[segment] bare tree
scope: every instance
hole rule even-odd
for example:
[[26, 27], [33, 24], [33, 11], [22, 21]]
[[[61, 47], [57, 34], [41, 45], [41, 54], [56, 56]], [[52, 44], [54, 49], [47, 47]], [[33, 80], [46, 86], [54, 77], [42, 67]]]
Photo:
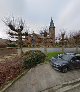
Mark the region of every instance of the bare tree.
[[27, 34], [22, 32], [24, 28], [24, 23], [22, 19], [14, 19], [14, 16], [12, 19], [8, 18], [4, 18], [6, 19], [2, 21], [10, 28], [10, 29], [8, 33], [12, 38], [17, 38], [18, 40], [18, 46], [20, 49], [20, 54], [21, 56], [23, 52], [22, 49], [23, 41], [22, 40], [22, 36], [25, 36]]
[[79, 45], [80, 41], [80, 31], [78, 32], [76, 32], [73, 36], [73, 37], [75, 41], [76, 47], [76, 53], [78, 53], [78, 48], [80, 44]]
[[71, 46], [71, 47], [75, 46], [74, 47], [76, 46], [76, 53], [78, 53], [78, 48], [80, 45], [80, 31], [78, 31], [70, 33], [69, 39], [69, 43]]

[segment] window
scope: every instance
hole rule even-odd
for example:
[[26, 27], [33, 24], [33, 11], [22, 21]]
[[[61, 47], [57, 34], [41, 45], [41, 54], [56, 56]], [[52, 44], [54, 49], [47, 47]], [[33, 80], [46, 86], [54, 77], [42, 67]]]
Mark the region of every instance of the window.
[[80, 60], [80, 56], [76, 56], [76, 60]]
[[76, 59], [76, 57], [74, 57], [70, 60], [75, 61]]

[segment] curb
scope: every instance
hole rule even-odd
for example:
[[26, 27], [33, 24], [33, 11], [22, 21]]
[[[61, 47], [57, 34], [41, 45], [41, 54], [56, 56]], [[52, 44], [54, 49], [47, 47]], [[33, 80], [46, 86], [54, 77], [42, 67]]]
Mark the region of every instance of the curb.
[[52, 87], [57, 91], [55, 92], [65, 92], [75, 88], [79, 86], [80, 86], [80, 78], [74, 80], [67, 82], [66, 82], [59, 86], [54, 87], [56, 88]]
[[79, 83], [80, 82], [80, 78], [67, 82], [64, 83], [59, 86], [56, 86], [55, 88], [56, 90], [70, 85]]
[[75, 88], [79, 86], [80, 86], [80, 83], [78, 83], [74, 85], [69, 85], [64, 87], [57, 90], [56, 92], [66, 92]]
[[[65, 92], [69, 90], [79, 86], [80, 84], [80, 78], [67, 82], [65, 82], [65, 83], [54, 86], [41, 90], [40, 92], [44, 92], [48, 90], [53, 89], [56, 91], [54, 92]], [[73, 85], [73, 86], [72, 87], [72, 85]]]
[[29, 70], [25, 70], [25, 71], [21, 73], [21, 74], [8, 84], [4, 86], [5, 87], [1, 89], [0, 92], [5, 92], [5, 90], [6, 90], [14, 83], [19, 79], [26, 74]]

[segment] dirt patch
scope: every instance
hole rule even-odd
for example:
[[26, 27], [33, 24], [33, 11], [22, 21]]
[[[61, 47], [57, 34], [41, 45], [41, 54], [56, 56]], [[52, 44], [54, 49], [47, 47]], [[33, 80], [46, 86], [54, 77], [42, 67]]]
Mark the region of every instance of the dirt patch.
[[16, 59], [17, 54], [12, 54], [8, 55], [2, 56], [0, 58], [0, 63], [3, 62], [8, 61], [12, 61], [15, 57]]
[[4, 57], [2, 56], [13, 54], [17, 54], [17, 49], [15, 48], [0, 48], [0, 57]]

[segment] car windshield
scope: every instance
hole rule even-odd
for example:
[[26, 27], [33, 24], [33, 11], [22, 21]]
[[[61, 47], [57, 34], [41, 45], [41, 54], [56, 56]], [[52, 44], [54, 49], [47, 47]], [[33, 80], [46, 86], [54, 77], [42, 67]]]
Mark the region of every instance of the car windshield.
[[71, 59], [71, 55], [63, 55], [61, 58], [64, 60], [70, 60]]

